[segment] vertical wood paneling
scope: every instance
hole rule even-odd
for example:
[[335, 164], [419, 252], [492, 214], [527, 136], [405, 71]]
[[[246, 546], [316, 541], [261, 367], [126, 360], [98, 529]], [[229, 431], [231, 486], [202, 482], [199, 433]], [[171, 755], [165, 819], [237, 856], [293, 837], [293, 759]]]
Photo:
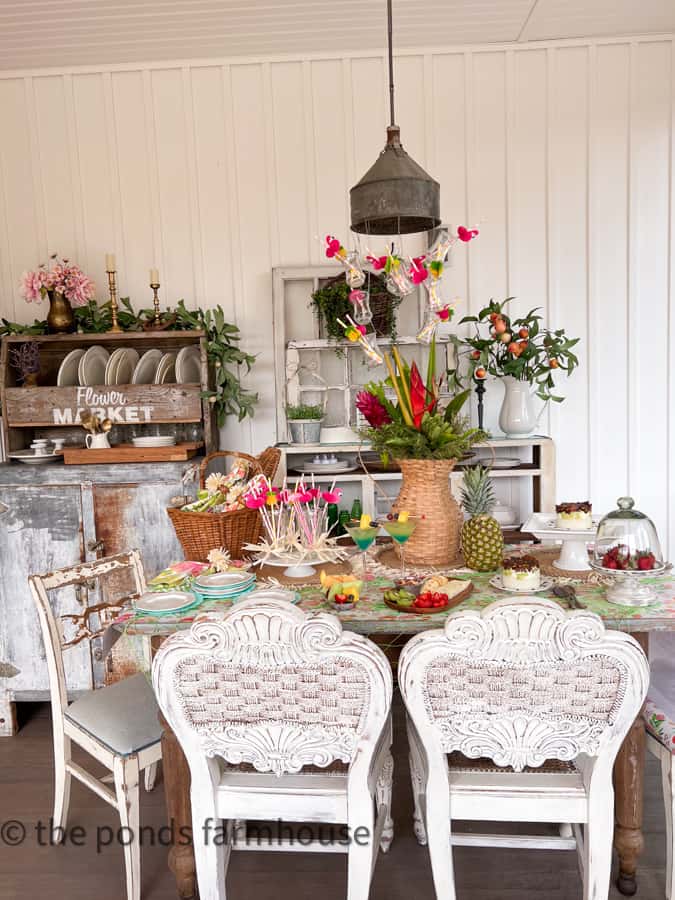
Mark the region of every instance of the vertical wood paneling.
[[[153, 243], [154, 222], [159, 220], [153, 213], [151, 195], [151, 168], [148, 163], [148, 137], [144, 98], [143, 75], [139, 72], [114, 72], [111, 81], [114, 109], [113, 149], [116, 153], [118, 172], [118, 184], [114, 187], [119, 194], [121, 235], [116, 242], [117, 262], [121, 295], [130, 295], [138, 307], [144, 305], [143, 300], [148, 294], [148, 269], [155, 264], [160, 267], [160, 279], [164, 279], [164, 259], [159, 258]], [[166, 297], [164, 285], [161, 294]]]
[[[675, 440], [675, 318], [672, 40], [627, 38], [623, 40], [414, 53], [396, 58], [396, 115], [406, 149], [440, 181], [444, 221], [479, 225], [480, 240], [455, 252], [447, 289], [467, 300], [457, 313], [475, 312], [491, 298], [517, 294], [514, 312], [543, 306], [547, 324], [581, 337], [579, 370], [559, 383], [566, 400], [541, 419], [558, 443], [558, 497], [565, 500], [590, 497], [600, 512], [628, 489], [655, 518], [666, 543], [669, 506], [675, 510], [675, 465], [668, 462]], [[371, 165], [383, 147], [388, 116], [386, 63], [382, 55], [217, 64], [180, 62], [109, 70], [0, 78], [0, 291], [0, 315], [27, 321], [36, 312], [18, 297], [18, 276], [54, 250], [79, 258], [106, 297], [103, 254], [117, 252], [120, 289], [139, 306], [148, 302], [148, 268], [158, 265], [166, 304], [184, 296], [188, 305], [222, 304], [228, 317], [241, 327], [245, 348], [259, 356], [248, 384], [262, 394], [254, 421], [227, 424], [225, 444], [257, 450], [274, 439], [271, 309], [271, 267], [324, 261], [320, 240], [330, 232], [349, 242], [349, 188]], [[494, 432], [503, 389], [496, 383], [488, 391], [488, 423]], [[411, 315], [402, 309], [403, 328]]]
[[[164, 299], [172, 304], [183, 297], [189, 307], [196, 305], [195, 263], [193, 244], [190, 191], [188, 181], [188, 157], [185, 100], [181, 70], [157, 70], [152, 72], [152, 113], [154, 120], [163, 258], [161, 275]], [[146, 270], [144, 283], [148, 285], [148, 274]]]
[[72, 83], [75, 118], [75, 133], [79, 154], [79, 169], [81, 184], [83, 230], [86, 249], [86, 259], [79, 261], [95, 279], [100, 297], [104, 295], [106, 282], [104, 257], [106, 251], [115, 249], [116, 241], [113, 197], [115, 193], [109, 154], [101, 151], [101, 138], [106, 135], [106, 112], [103, 80], [99, 74], [75, 75]]
[[589, 403], [590, 417], [590, 476], [595, 504], [601, 509], [609, 508], [628, 486], [628, 438], [630, 426], [628, 417], [629, 345], [627, 324], [628, 300], [628, 189], [630, 101], [630, 47], [626, 44], [597, 48], [596, 66], [591, 85], [592, 118], [590, 140], [589, 257], [589, 287], [591, 350], [588, 360], [590, 381]]
[[551, 292], [548, 323], [553, 328], [564, 327], [569, 335], [582, 339], [577, 349], [581, 366], [569, 380], [560, 380], [560, 388], [566, 399], [563, 405], [554, 405], [551, 410], [551, 426], [558, 448], [557, 457], [558, 495], [580, 501], [590, 496], [588, 438], [590, 428], [588, 400], [587, 252], [588, 100], [588, 48], [555, 49], [551, 75], [553, 103], [551, 107], [550, 145], [552, 181], [550, 198], [551, 258]]
[[233, 268], [232, 226], [230, 220], [227, 176], [230, 166], [226, 136], [226, 121], [223, 111], [224, 96], [222, 70], [218, 67], [195, 68], [191, 73], [194, 110], [196, 193], [198, 200], [200, 236], [205, 298], [207, 305], [221, 304], [230, 320], [235, 318], [235, 282]]
[[2, 111], [3, 133], [0, 143], [0, 166], [2, 177], [3, 210], [0, 215], [5, 237], [4, 245], [1, 249], [4, 294], [1, 306], [3, 316], [22, 321], [30, 321], [33, 312], [19, 296], [19, 280], [22, 272], [31, 268], [41, 261], [42, 249], [38, 235], [36, 202], [31, 163], [30, 127], [25, 104], [25, 85], [21, 79], [0, 80], [0, 107]]
[[81, 210], [75, 207], [70, 162], [71, 149], [68, 142], [63, 77], [59, 76], [37, 77], [33, 82], [39, 146], [39, 161], [44, 199], [45, 227], [49, 254], [58, 252], [60, 256], [73, 259], [76, 252], [75, 218], [81, 216]]
[[657, 526], [665, 535], [667, 524], [667, 491], [658, 474], [666, 475], [668, 463], [668, 434], [667, 417], [664, 413], [668, 376], [669, 266], [670, 135], [672, 116], [670, 41], [637, 45], [633, 57], [633, 104], [631, 112], [631, 180], [633, 188], [631, 216], [634, 221], [633, 263], [629, 303], [630, 349], [630, 436], [631, 444], [630, 489], [642, 509], [649, 510]]

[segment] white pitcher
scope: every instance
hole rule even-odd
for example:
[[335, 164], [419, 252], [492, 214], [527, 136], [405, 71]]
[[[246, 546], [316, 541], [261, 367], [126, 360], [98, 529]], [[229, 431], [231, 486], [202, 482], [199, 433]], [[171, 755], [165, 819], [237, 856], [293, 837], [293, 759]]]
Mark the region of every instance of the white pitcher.
[[518, 380], [512, 376], [504, 376], [500, 379], [504, 385], [505, 393], [499, 417], [499, 426], [507, 437], [523, 437], [531, 434], [538, 424], [546, 404], [537, 416], [534, 412], [532, 401], [536, 388], [525, 381]]
[[110, 449], [110, 444], [108, 438], [108, 434], [105, 432], [101, 432], [97, 433], [88, 433], [85, 437], [85, 444], [88, 449]]

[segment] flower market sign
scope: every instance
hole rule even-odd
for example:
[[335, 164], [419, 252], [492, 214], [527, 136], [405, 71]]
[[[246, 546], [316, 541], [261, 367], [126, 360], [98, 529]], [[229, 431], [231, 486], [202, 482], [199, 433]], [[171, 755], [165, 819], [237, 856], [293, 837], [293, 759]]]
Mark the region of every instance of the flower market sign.
[[202, 413], [201, 386], [196, 384], [181, 385], [168, 384], [164, 385], [136, 385], [127, 387], [123, 390], [94, 387], [35, 387], [6, 388], [5, 401], [9, 419], [13, 425], [52, 426], [79, 425], [83, 414], [90, 413], [102, 419], [107, 418], [115, 424], [129, 424], [153, 422], [200, 421]]
[[102, 419], [108, 418], [113, 424], [127, 424], [148, 422], [152, 421], [153, 405], [146, 405], [130, 404], [126, 393], [114, 390], [108, 391], [101, 391], [91, 387], [77, 387], [76, 407], [54, 408], [53, 413], [53, 424], [58, 425], [80, 424], [82, 414], [88, 412]]

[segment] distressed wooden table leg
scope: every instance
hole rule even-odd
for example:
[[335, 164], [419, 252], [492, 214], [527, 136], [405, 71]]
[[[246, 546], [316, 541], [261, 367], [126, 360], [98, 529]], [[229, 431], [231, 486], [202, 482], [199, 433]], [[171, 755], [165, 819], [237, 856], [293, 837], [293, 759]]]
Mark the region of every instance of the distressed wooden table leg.
[[164, 728], [162, 739], [162, 752], [163, 774], [168, 820], [173, 836], [173, 843], [169, 851], [168, 864], [175, 878], [178, 895], [182, 900], [191, 900], [197, 896], [195, 859], [191, 836], [190, 774], [186, 758], [174, 734], [161, 715], [160, 720]]
[[[637, 863], [644, 846], [642, 830], [643, 806], [643, 786], [645, 755], [645, 737], [643, 720], [639, 715], [628, 733], [617, 756], [614, 769], [615, 801], [615, 827], [614, 842], [619, 858], [619, 875], [617, 881], [618, 891], [627, 896], [633, 896], [637, 890]], [[647, 654], [648, 648], [648, 633], [638, 633], [633, 635]]]

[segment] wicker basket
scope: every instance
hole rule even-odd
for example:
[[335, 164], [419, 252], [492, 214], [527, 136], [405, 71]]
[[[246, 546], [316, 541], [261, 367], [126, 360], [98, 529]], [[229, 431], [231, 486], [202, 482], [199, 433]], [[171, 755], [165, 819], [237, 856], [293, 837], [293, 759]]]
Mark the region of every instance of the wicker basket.
[[[456, 460], [428, 460], [400, 459], [399, 463], [402, 474], [402, 482], [399, 494], [392, 507], [394, 513], [404, 509], [417, 519], [416, 527], [405, 547], [405, 560], [412, 565], [443, 565], [458, 557], [460, 546], [460, 535], [463, 516], [457, 501], [450, 494], [449, 477]], [[395, 544], [396, 553], [400, 556], [401, 548]]]
[[[167, 512], [187, 560], [206, 562], [208, 554], [213, 548], [225, 547], [233, 559], [242, 559], [243, 545], [249, 543], [256, 543], [261, 533], [262, 521], [258, 510], [244, 509], [221, 513], [184, 511], [177, 508], [168, 508]], [[200, 466], [200, 488], [204, 489], [208, 464], [217, 458], [228, 457], [244, 459], [251, 463], [250, 475], [260, 474], [263, 470], [259, 460], [243, 452], [219, 451], [206, 456]], [[266, 460], [270, 466], [275, 465], [269, 456]]]

